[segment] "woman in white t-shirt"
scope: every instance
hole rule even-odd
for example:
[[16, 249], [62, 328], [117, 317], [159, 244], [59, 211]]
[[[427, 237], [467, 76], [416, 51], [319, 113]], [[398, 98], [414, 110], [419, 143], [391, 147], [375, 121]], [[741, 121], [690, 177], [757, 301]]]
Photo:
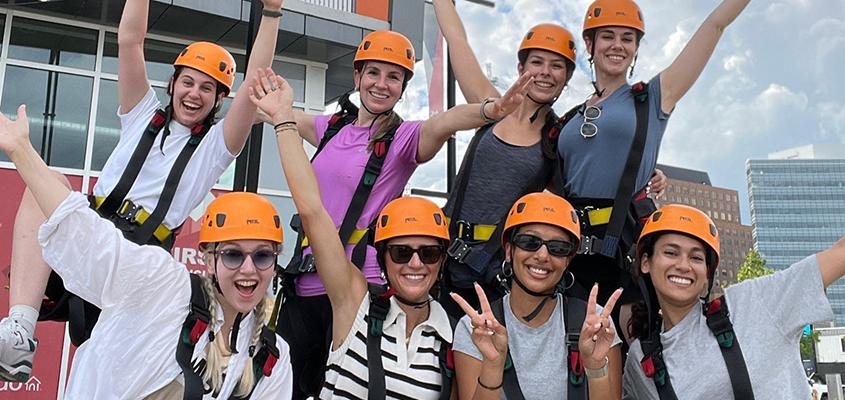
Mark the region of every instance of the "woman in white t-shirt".
[[[168, 98], [164, 104], [157, 97], [148, 80], [144, 55], [144, 43], [148, 26], [149, 0], [127, 0], [124, 6], [118, 30], [118, 92], [121, 133], [118, 143], [104, 166], [90, 197], [91, 206], [125, 232], [127, 238], [138, 244], [154, 244], [170, 251], [174, 243], [175, 232], [208, 194], [212, 187], [241, 150], [248, 137], [255, 115], [255, 108], [248, 99], [245, 85], [236, 93], [224, 120], [215, 119], [225, 98], [233, 89], [236, 70], [234, 57], [225, 49], [215, 43], [196, 42], [186, 47], [174, 60], [174, 71], [167, 88]], [[9, 296], [9, 317], [0, 321], [0, 375], [6, 379], [24, 382], [29, 378], [37, 342], [34, 337], [36, 320], [68, 321], [71, 341], [78, 346], [87, 339], [97, 319], [101, 305], [83, 301], [65, 288], [60, 279], [43, 260], [37, 239], [37, 229], [46, 219], [27, 190], [16, 215], [12, 251]], [[275, 51], [282, 0], [263, 0], [263, 14], [249, 61], [245, 79], [249, 81], [258, 68], [270, 66]], [[188, 155], [184, 165], [178, 161], [183, 153]], [[45, 292], [50, 301], [41, 306]]]
[[514, 203], [507, 217], [502, 238], [505, 252], [505, 260], [501, 277], [510, 290], [508, 295], [489, 304], [482, 288], [476, 284], [476, 291], [481, 301], [481, 312], [475, 311], [465, 299], [453, 293], [453, 297], [467, 315], [462, 318], [455, 330], [454, 350], [458, 388], [461, 399], [491, 399], [506, 398], [510, 400], [559, 398], [578, 399], [618, 399], [621, 392], [621, 357], [618, 338], [609, 315], [622, 290], [616, 290], [604, 309], [596, 306], [597, 287], [593, 287], [588, 303], [566, 295], [566, 290], [573, 282], [571, 274], [565, 270], [579, 245], [580, 224], [574, 208], [563, 198], [547, 192], [526, 194]]
[[647, 220], [637, 245], [638, 270], [649, 307], [636, 307], [630, 328], [636, 340], [632, 343], [625, 366], [623, 389], [625, 399], [738, 399], [809, 398], [810, 389], [806, 382], [798, 346], [803, 329], [808, 324], [833, 319], [833, 314], [823, 289], [845, 274], [845, 237], [830, 248], [771, 275], [742, 282], [726, 288], [724, 296], [708, 301], [719, 260], [719, 236], [713, 221], [698, 209], [681, 205], [669, 205], [659, 209]]
[[122, 232], [90, 208], [86, 197], [65, 187], [49, 170], [30, 143], [25, 108], [20, 106], [16, 122], [0, 115], [0, 147], [14, 163], [41, 210], [48, 218], [39, 231], [39, 239], [45, 260], [64, 281], [67, 289], [102, 308], [102, 314], [92, 335], [75, 353], [65, 397], [71, 399], [209, 399], [218, 398], [285, 399], [291, 397], [291, 374], [287, 344], [264, 326], [264, 299], [282, 243], [281, 218], [268, 200], [256, 194], [239, 192], [225, 194], [212, 201], [204, 214], [199, 234], [200, 249], [207, 269], [207, 276], [193, 275], [161, 247], [149, 245], [140, 246], [123, 237]]

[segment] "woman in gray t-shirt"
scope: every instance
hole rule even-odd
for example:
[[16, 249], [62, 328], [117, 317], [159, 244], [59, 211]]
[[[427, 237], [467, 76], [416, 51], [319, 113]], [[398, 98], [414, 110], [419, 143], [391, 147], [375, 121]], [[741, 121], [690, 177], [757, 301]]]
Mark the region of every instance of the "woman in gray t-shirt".
[[740, 283], [726, 289], [724, 296], [707, 303], [719, 258], [719, 235], [709, 216], [694, 208], [680, 205], [670, 205], [661, 208], [648, 219], [637, 245], [640, 272], [652, 306], [649, 311], [635, 314], [630, 328], [636, 339], [632, 344], [625, 367], [624, 382], [624, 399], [662, 399], [674, 393], [678, 399], [740, 399], [809, 398], [810, 389], [806, 382], [798, 347], [799, 339], [806, 324], [833, 319], [833, 313], [824, 292], [826, 287], [845, 273], [845, 237], [829, 249], [774, 274]]
[[454, 343], [456, 378], [460, 399], [492, 399], [505, 398], [510, 400], [564, 398], [618, 399], [621, 394], [621, 365], [620, 342], [608, 314], [622, 291], [615, 292], [605, 308], [596, 306], [597, 287], [593, 289], [589, 303], [570, 298], [563, 293], [567, 285], [572, 283], [571, 274], [566, 277], [566, 269], [578, 245], [580, 227], [573, 208], [566, 200], [550, 193], [530, 193], [516, 201], [507, 217], [503, 237], [506, 261], [503, 273], [514, 283], [511, 294], [490, 303], [479, 285], [475, 289], [481, 304], [481, 312], [476, 312], [459, 294], [451, 294], [467, 315], [462, 318], [455, 330]]

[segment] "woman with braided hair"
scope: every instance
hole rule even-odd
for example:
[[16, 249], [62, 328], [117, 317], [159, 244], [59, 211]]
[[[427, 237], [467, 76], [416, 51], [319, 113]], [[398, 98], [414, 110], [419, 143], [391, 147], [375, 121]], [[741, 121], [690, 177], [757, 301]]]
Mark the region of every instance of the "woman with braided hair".
[[291, 376], [287, 343], [264, 327], [264, 295], [274, 276], [274, 268], [282, 241], [281, 218], [269, 201], [253, 193], [231, 193], [220, 196], [209, 205], [202, 220], [199, 241], [207, 269], [205, 277], [192, 274], [165, 250], [157, 246], [136, 244], [123, 237], [122, 232], [91, 209], [85, 196], [66, 187], [49, 170], [30, 143], [25, 107], [20, 106], [16, 122], [0, 116], [0, 147], [14, 163], [47, 220], [38, 233], [45, 260], [64, 281], [67, 289], [102, 308], [102, 314], [90, 338], [76, 351], [65, 395], [69, 399], [207, 399], [218, 398], [285, 399], [291, 396]]

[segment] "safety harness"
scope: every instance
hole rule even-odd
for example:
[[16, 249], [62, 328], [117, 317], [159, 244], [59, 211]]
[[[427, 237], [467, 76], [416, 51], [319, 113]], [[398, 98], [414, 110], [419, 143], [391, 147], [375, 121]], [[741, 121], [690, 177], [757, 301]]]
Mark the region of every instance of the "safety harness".
[[169, 210], [184, 171], [192, 155], [211, 127], [208, 123], [198, 124], [191, 128], [191, 136], [177, 157], [167, 177], [156, 207], [151, 213], [129, 200], [126, 196], [135, 182], [153, 146], [156, 136], [164, 129], [164, 137], [168, 135], [172, 111], [158, 109], [154, 114], [134, 150], [120, 179], [108, 196], [96, 199], [93, 205], [100, 215], [108, 219], [117, 218], [128, 222], [134, 227], [125, 235], [129, 240], [140, 244], [147, 243], [154, 237], [164, 244], [173, 233], [161, 223]]
[[[207, 331], [210, 323], [209, 303], [205, 292], [202, 287], [202, 278], [195, 274], [190, 274], [191, 290], [191, 309], [183, 324], [176, 351], [176, 361], [182, 370], [184, 379], [184, 400], [202, 400], [205, 390], [205, 386], [202, 380], [200, 371], [205, 368], [204, 361], [200, 361], [196, 366], [192, 361], [194, 349], [201, 336]], [[259, 346], [251, 346], [249, 350], [252, 357], [252, 365], [255, 381], [249, 394], [244, 397], [237, 398], [232, 395], [231, 399], [249, 399], [261, 379], [266, 376], [270, 376], [280, 356], [279, 350], [276, 343], [276, 334], [264, 325], [261, 330]], [[237, 328], [232, 331], [232, 352], [236, 354]], [[209, 331], [210, 342], [214, 340], [214, 333]], [[238, 319], [235, 324], [236, 328], [240, 320]]]
[[[717, 341], [730, 377], [734, 399], [753, 400], [754, 396], [748, 372], [739, 343], [734, 331], [725, 297], [721, 296], [704, 305], [702, 309], [705, 315], [707, 325]], [[660, 339], [660, 324], [656, 324], [656, 329], [652, 329], [646, 340], [640, 340], [644, 356], [641, 362], [641, 366], [646, 376], [653, 379], [659, 396], [660, 400], [677, 400], [662, 353], [663, 349]]]
[[[381, 341], [383, 334], [383, 325], [391, 306], [390, 298], [395, 294], [394, 290], [378, 285], [368, 284], [370, 303], [367, 320], [367, 338], [368, 400], [382, 400], [386, 398], [385, 374], [382, 359]], [[453, 350], [450, 343], [435, 333], [435, 336], [440, 343], [440, 348], [438, 352], [439, 366], [441, 377], [441, 400], [450, 400], [452, 389], [452, 380], [455, 375]], [[450, 317], [453, 329], [455, 325]]]
[[[568, 354], [567, 361], [568, 372], [567, 377], [567, 399], [576, 400], [585, 400], [589, 398], [585, 372], [579, 349], [580, 330], [586, 317], [586, 311], [587, 303], [577, 298], [564, 295], [562, 307], [564, 323], [566, 330], [566, 338], [565, 342]], [[503, 378], [503, 390], [508, 400], [518, 400], [525, 399], [520, 387], [515, 366], [512, 360], [510, 351], [508, 351]], [[506, 326], [506, 321], [504, 313], [504, 297], [491, 303], [491, 311], [502, 326]]]
[[[460, 218], [471, 172], [479, 144], [483, 136], [488, 132], [492, 135], [493, 123], [478, 128], [468, 146], [463, 168], [462, 177], [455, 188], [456, 195], [449, 220], [449, 231], [453, 241], [446, 252], [452, 259], [469, 267], [479, 273], [485, 271], [490, 262], [501, 250], [501, 244], [500, 240], [505, 221], [505, 215], [495, 224], [480, 224], [467, 221]], [[544, 165], [535, 176], [528, 180], [521, 190], [520, 195], [535, 191], [542, 191], [554, 173], [553, 160], [544, 157]], [[491, 282], [495, 277], [496, 271], [489, 271], [489, 276], [484, 276], [484, 282]], [[473, 243], [483, 242], [481, 248], [474, 248]], [[556, 139], [557, 135], [556, 130], [554, 134]]]
[[[649, 120], [648, 83], [638, 82], [631, 86], [631, 92], [635, 103], [636, 124], [635, 133], [611, 207], [577, 206], [583, 229], [607, 224], [604, 235], [600, 238], [594, 235], [582, 235], [580, 248], [578, 253], [587, 255], [600, 254], [607, 257], [616, 258], [621, 240], [627, 249], [631, 248], [637, 232], [625, 232], [626, 223], [633, 213], [632, 221], [635, 225], [641, 217], [647, 217], [655, 209], [653, 203], [644, 192], [633, 195], [645, 145]], [[565, 191], [564, 181], [565, 175], [565, 164], [563, 159], [558, 158], [555, 179], [559, 191], [569, 198]], [[586, 107], [586, 102], [564, 114], [558, 121], [561, 128]], [[627, 251], [623, 251], [623, 255], [630, 264], [633, 260]], [[585, 200], [589, 203], [591, 199], [573, 199], [574, 204]]]
[[[373, 148], [355, 192], [345, 214], [338, 233], [342, 243], [355, 245], [352, 255], [351, 261], [360, 268], [365, 264], [367, 245], [370, 238], [370, 229], [356, 229], [356, 225], [361, 216], [374, 185], [380, 174], [398, 126], [387, 132], [373, 144]], [[313, 256], [310, 254], [303, 256], [302, 251], [308, 244], [299, 216], [295, 214], [292, 219], [290, 225], [293, 230], [297, 232], [297, 240], [292, 258], [285, 269], [286, 283], [302, 273], [316, 272]], [[311, 160], [313, 162], [333, 137], [337, 135], [342, 128], [354, 122], [357, 118], [358, 108], [348, 100], [348, 96], [344, 96], [340, 101], [342, 109], [330, 118], [327, 129], [322, 137], [315, 153]]]

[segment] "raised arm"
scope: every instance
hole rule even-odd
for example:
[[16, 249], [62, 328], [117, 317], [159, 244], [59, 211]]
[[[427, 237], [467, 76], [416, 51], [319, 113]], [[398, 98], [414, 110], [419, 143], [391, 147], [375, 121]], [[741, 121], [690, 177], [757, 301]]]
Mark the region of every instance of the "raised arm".
[[698, 78], [712, 55], [713, 51], [723, 32], [727, 27], [740, 13], [746, 7], [750, 0], [724, 0], [706, 19], [670, 66], [661, 72], [660, 77], [662, 102], [661, 107], [664, 112], [671, 112], [676, 104], [686, 93]]
[[[516, 110], [523, 100], [529, 86], [533, 81], [533, 77], [527, 74], [523, 74], [502, 97], [481, 105], [475, 104], [460, 105], [431, 117], [422, 124], [420, 134], [417, 153], [417, 162], [426, 162], [435, 156], [445, 142], [457, 131], [472, 129], [482, 126], [488, 122], [484, 117], [485, 116], [492, 120], [498, 120]], [[485, 110], [481, 110], [482, 105]]]
[[824, 286], [826, 288], [845, 274], [845, 237], [842, 237], [831, 247], [817, 254], [817, 259]]
[[[262, 16], [259, 27], [249, 59], [244, 82], [236, 94], [231, 107], [227, 113], [224, 123], [224, 137], [228, 150], [233, 154], [239, 153], [246, 141], [250, 133], [250, 128], [255, 118], [256, 106], [249, 100], [248, 82], [252, 82], [258, 69], [270, 67], [273, 59], [278, 35], [280, 17]], [[264, 9], [270, 11], [280, 11], [282, 7], [282, 0], [262, 0]]]
[[319, 188], [314, 171], [302, 146], [302, 139], [297, 132], [296, 125], [285, 123], [295, 119], [292, 110], [293, 92], [287, 82], [269, 69], [261, 70], [250, 86], [250, 99], [268, 115], [272, 118], [274, 126], [279, 126], [276, 132], [280, 157], [287, 182], [315, 258], [318, 274], [325, 287], [333, 308], [333, 335], [334, 343], [341, 343], [350, 330], [362, 298], [367, 291], [367, 283], [363, 275], [347, 258], [333, 221], [322, 204]]
[[455, 74], [456, 79], [465, 98], [468, 103], [479, 103], [487, 97], [499, 97], [499, 93], [482, 71], [475, 55], [468, 43], [466, 32], [452, 0], [434, 0], [433, 4], [440, 29], [447, 42], [451, 65]]
[[125, 113], [133, 109], [147, 93], [150, 87], [146, 72], [144, 56], [144, 40], [147, 30], [149, 0], [126, 0], [118, 29], [118, 92], [120, 112]]

